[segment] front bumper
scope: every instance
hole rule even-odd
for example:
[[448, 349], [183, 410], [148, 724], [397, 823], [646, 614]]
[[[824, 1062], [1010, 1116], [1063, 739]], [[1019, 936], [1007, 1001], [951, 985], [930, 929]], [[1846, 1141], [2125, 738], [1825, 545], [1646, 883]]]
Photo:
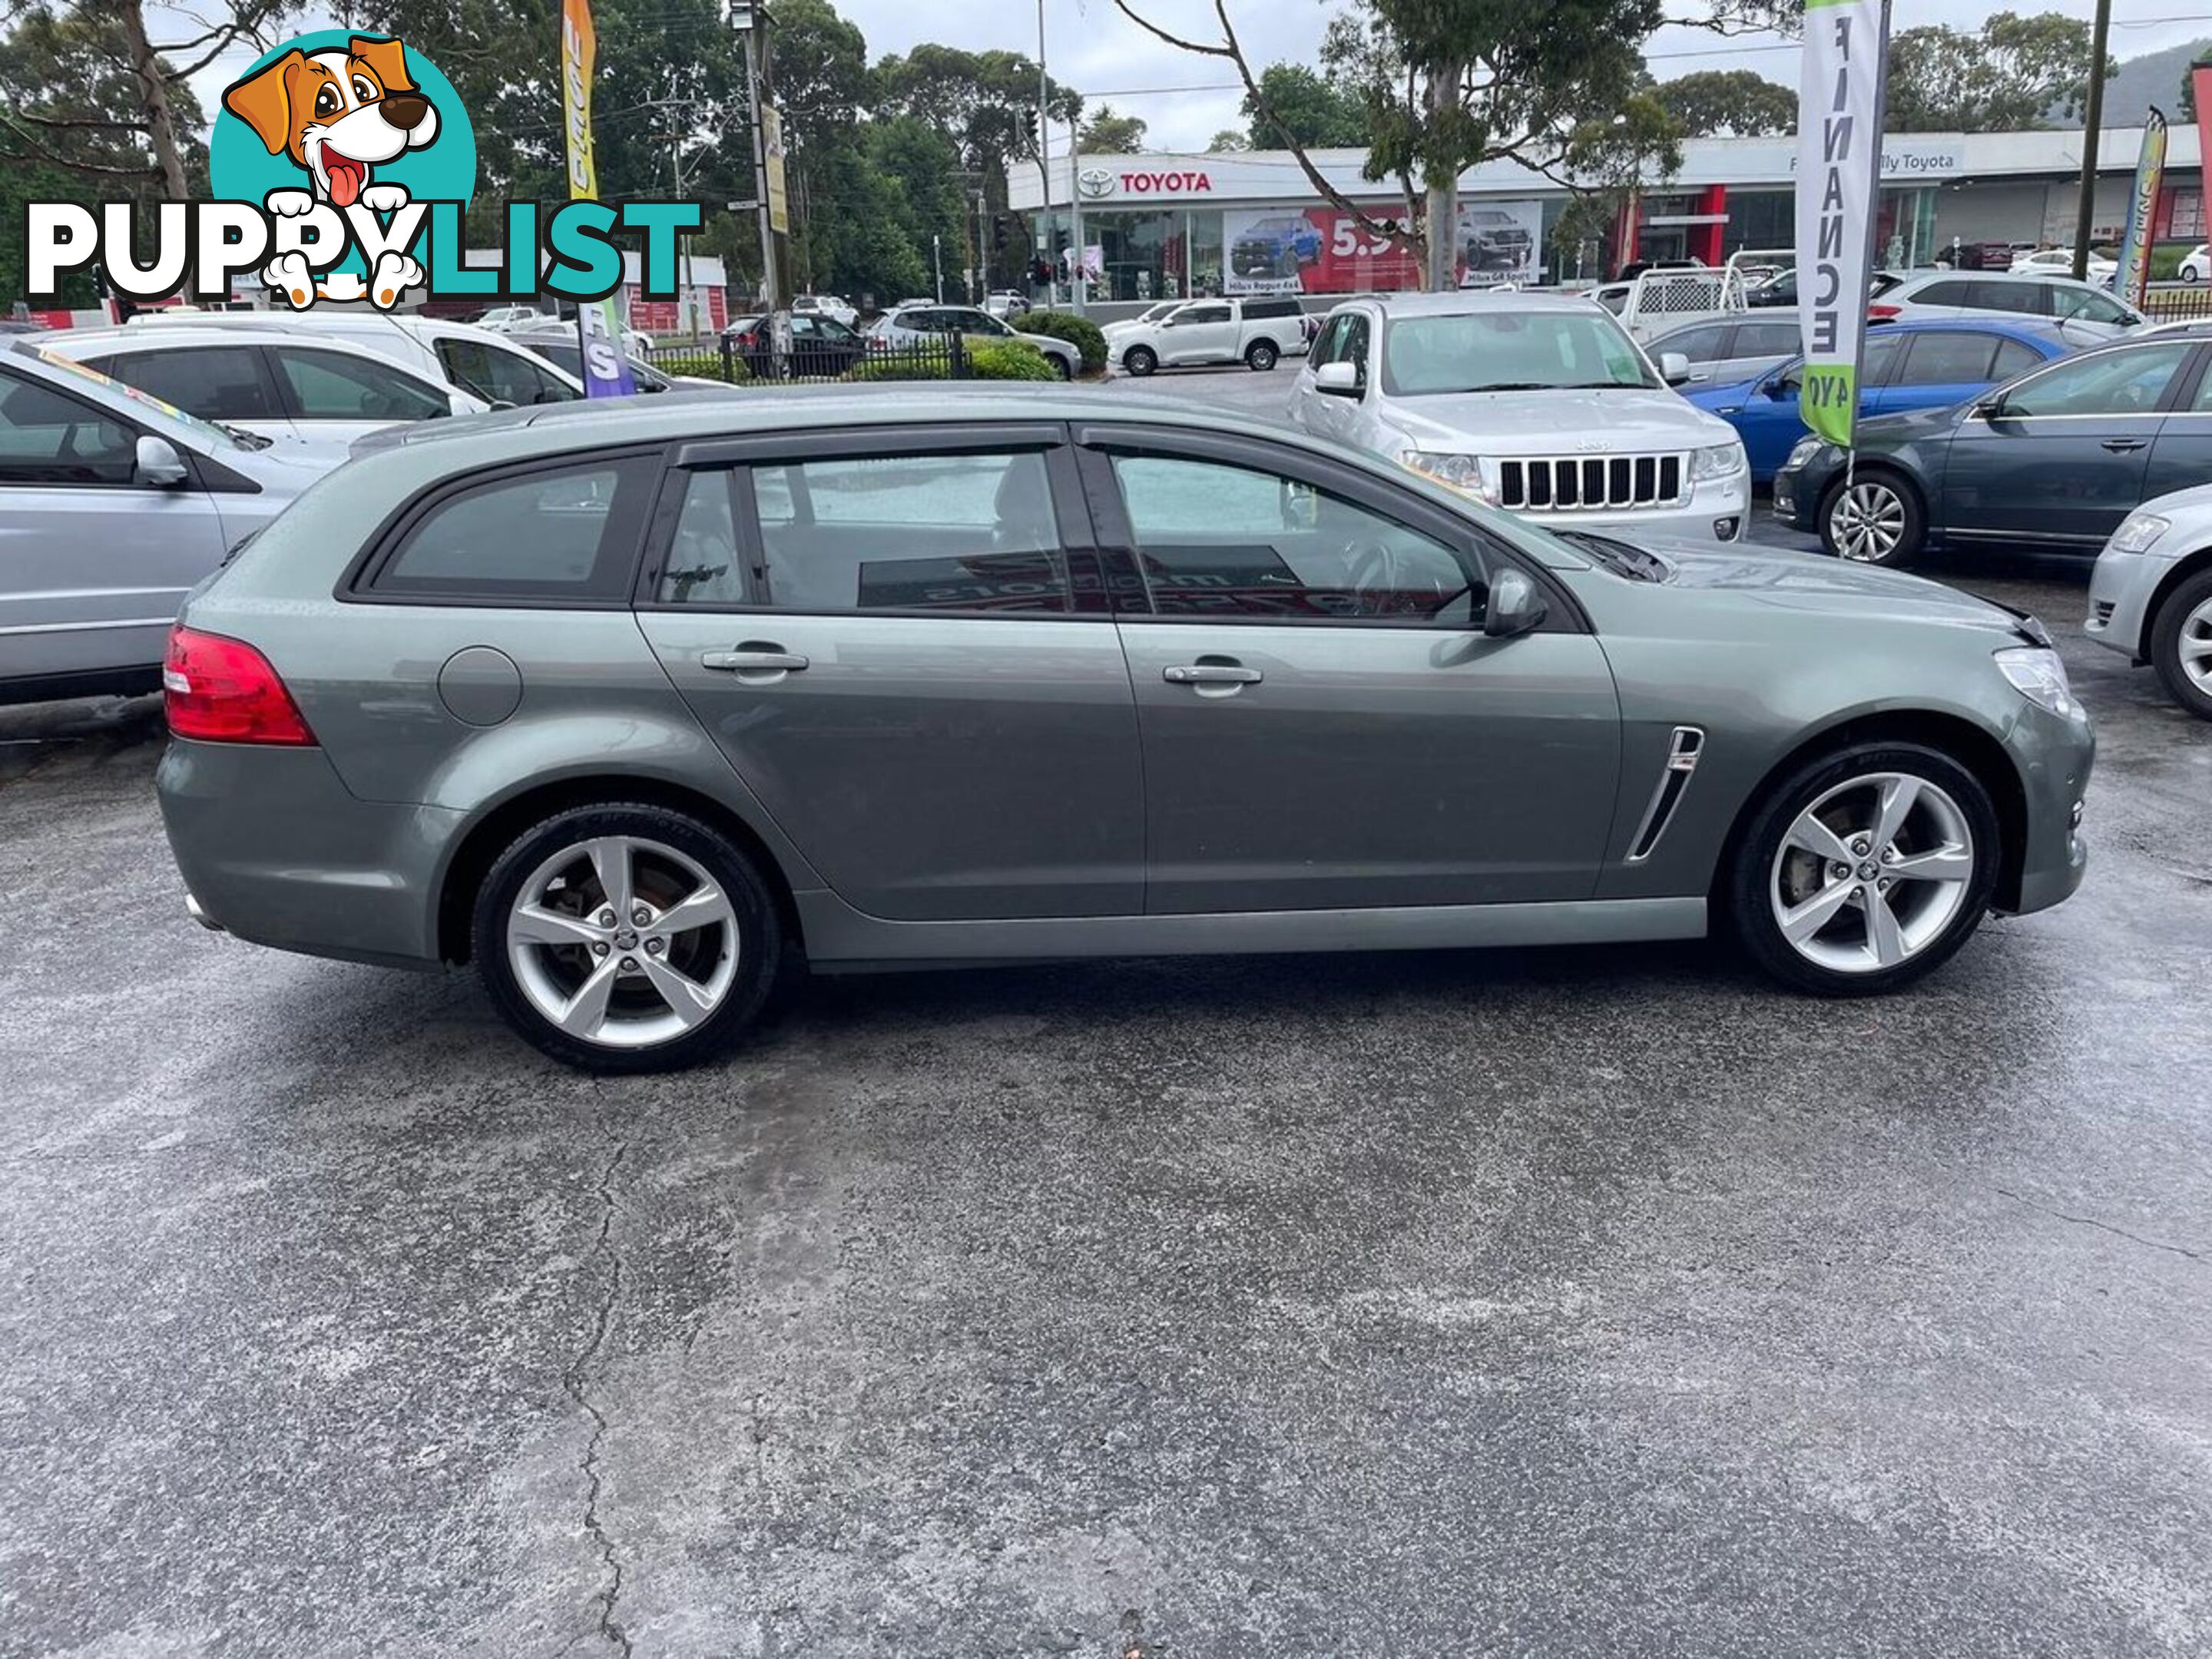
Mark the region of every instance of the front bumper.
[[2022, 780], [2027, 812], [2017, 894], [2000, 893], [1998, 908], [2021, 915], [2056, 906], [2078, 890], [2086, 873], [2088, 850], [2082, 832], [2083, 809], [2097, 748], [2094, 729], [2076, 698], [2071, 714], [2061, 717], [2031, 703], [2015, 724], [2007, 744]]
[[1778, 521], [1791, 528], [1808, 530], [1815, 528], [1813, 520], [1817, 491], [1808, 487], [1811, 483], [1802, 468], [1784, 467], [1777, 471], [1771, 483], [1773, 516]]
[[2172, 561], [2155, 554], [2122, 553], [2107, 550], [2100, 555], [2093, 569], [2084, 627], [2085, 636], [2137, 662], [2143, 661], [2151, 602], [2160, 585], [2172, 567]]
[[322, 750], [198, 743], [173, 738], [156, 772], [156, 793], [172, 850], [187, 889], [187, 907], [202, 924], [274, 948], [382, 964], [428, 968], [438, 963], [437, 895], [443, 856], [463, 824], [463, 814], [449, 809], [365, 801], [348, 792]]
[[1710, 480], [1694, 485], [1689, 500], [1656, 507], [1563, 512], [1513, 510], [1520, 516], [1551, 529], [1562, 531], [1628, 532], [1698, 540], [1742, 541], [1747, 536], [1752, 497], [1747, 471], [1729, 477]]

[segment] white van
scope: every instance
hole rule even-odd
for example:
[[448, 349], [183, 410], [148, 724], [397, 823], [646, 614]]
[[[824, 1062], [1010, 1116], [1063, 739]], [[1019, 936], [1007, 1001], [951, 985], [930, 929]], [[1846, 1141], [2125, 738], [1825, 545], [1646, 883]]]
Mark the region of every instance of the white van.
[[494, 408], [528, 406], [579, 399], [585, 395], [581, 382], [499, 332], [471, 325], [431, 318], [318, 307], [305, 312], [269, 311], [195, 313], [172, 319], [157, 311], [132, 318], [125, 331], [155, 331], [186, 326], [276, 329], [351, 341], [384, 355], [427, 377], [477, 398]]

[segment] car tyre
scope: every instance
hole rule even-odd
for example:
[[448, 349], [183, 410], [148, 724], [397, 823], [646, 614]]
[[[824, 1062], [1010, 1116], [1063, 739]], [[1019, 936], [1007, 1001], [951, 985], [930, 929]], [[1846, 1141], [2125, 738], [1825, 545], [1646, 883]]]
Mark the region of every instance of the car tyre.
[[1059, 379], [1064, 381], [1073, 380], [1074, 370], [1066, 358], [1054, 354], [1049, 360]]
[[1123, 366], [1130, 374], [1139, 377], [1149, 376], [1159, 368], [1157, 354], [1149, 347], [1139, 345], [1131, 347], [1123, 356]]
[[2200, 719], [2212, 720], [2212, 569], [2206, 569], [2185, 580], [2162, 601], [2149, 629], [2149, 657], [2170, 695], [2181, 708]]
[[752, 859], [725, 834], [689, 814], [645, 804], [618, 804], [562, 811], [524, 830], [499, 855], [480, 885], [472, 910], [472, 956], [493, 1005], [515, 1032], [548, 1055], [580, 1069], [606, 1074], [678, 1071], [721, 1054], [750, 1028], [773, 990], [787, 952], [775, 895]]
[[2202, 273], [2193, 263], [2185, 262], [2179, 268], [2178, 274], [2180, 281], [2185, 283], [2194, 283], [2201, 280]]
[[1269, 372], [1275, 368], [1279, 359], [1279, 350], [1272, 342], [1262, 340], [1253, 343], [1245, 354], [1245, 361], [1249, 368], [1255, 372]]
[[1862, 469], [1848, 484], [1839, 478], [1822, 497], [1819, 521], [1822, 544], [1832, 556], [1853, 562], [1893, 568], [1905, 567], [1917, 558], [1925, 545], [1926, 513], [1916, 489], [1896, 475], [1875, 469]]
[[1771, 976], [1805, 992], [1830, 996], [1881, 995], [1916, 981], [1947, 962], [1975, 931], [1989, 908], [2003, 854], [1997, 817], [1988, 790], [1971, 770], [1938, 750], [1916, 744], [1871, 741], [1814, 757], [1780, 781], [1759, 805], [1736, 845], [1723, 896], [1730, 925], [1748, 956]]

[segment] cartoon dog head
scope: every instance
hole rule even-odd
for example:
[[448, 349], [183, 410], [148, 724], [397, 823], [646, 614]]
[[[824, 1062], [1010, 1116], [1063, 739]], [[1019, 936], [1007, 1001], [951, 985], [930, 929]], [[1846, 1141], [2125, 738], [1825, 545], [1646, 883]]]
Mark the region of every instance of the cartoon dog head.
[[343, 209], [354, 204], [369, 182], [371, 167], [434, 142], [439, 127], [436, 110], [408, 75], [404, 48], [399, 40], [355, 35], [343, 49], [306, 54], [296, 48], [225, 90], [223, 106], [250, 125], [271, 154], [285, 153], [311, 174], [314, 195]]

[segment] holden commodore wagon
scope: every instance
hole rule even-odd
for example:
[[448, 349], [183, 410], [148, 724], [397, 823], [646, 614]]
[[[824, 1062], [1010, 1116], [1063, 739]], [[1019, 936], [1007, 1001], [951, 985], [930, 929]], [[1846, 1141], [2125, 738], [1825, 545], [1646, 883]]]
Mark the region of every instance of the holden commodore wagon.
[[2033, 620], [1905, 575], [1790, 553], [1547, 532], [1417, 475], [1267, 425], [1161, 402], [981, 386], [801, 392], [510, 411], [391, 434], [307, 494], [185, 604], [165, 673], [173, 734], [158, 790], [192, 910], [208, 924], [263, 945], [405, 967], [473, 963], [500, 1013], [548, 1054], [595, 1070], [646, 1070], [699, 1060], [745, 1030], [780, 973], [1039, 958], [1670, 940], [1723, 929], [1783, 981], [1822, 994], [1892, 991], [1938, 966], [1996, 909], [2036, 911], [2075, 890], [2094, 738], [2045, 634]]

